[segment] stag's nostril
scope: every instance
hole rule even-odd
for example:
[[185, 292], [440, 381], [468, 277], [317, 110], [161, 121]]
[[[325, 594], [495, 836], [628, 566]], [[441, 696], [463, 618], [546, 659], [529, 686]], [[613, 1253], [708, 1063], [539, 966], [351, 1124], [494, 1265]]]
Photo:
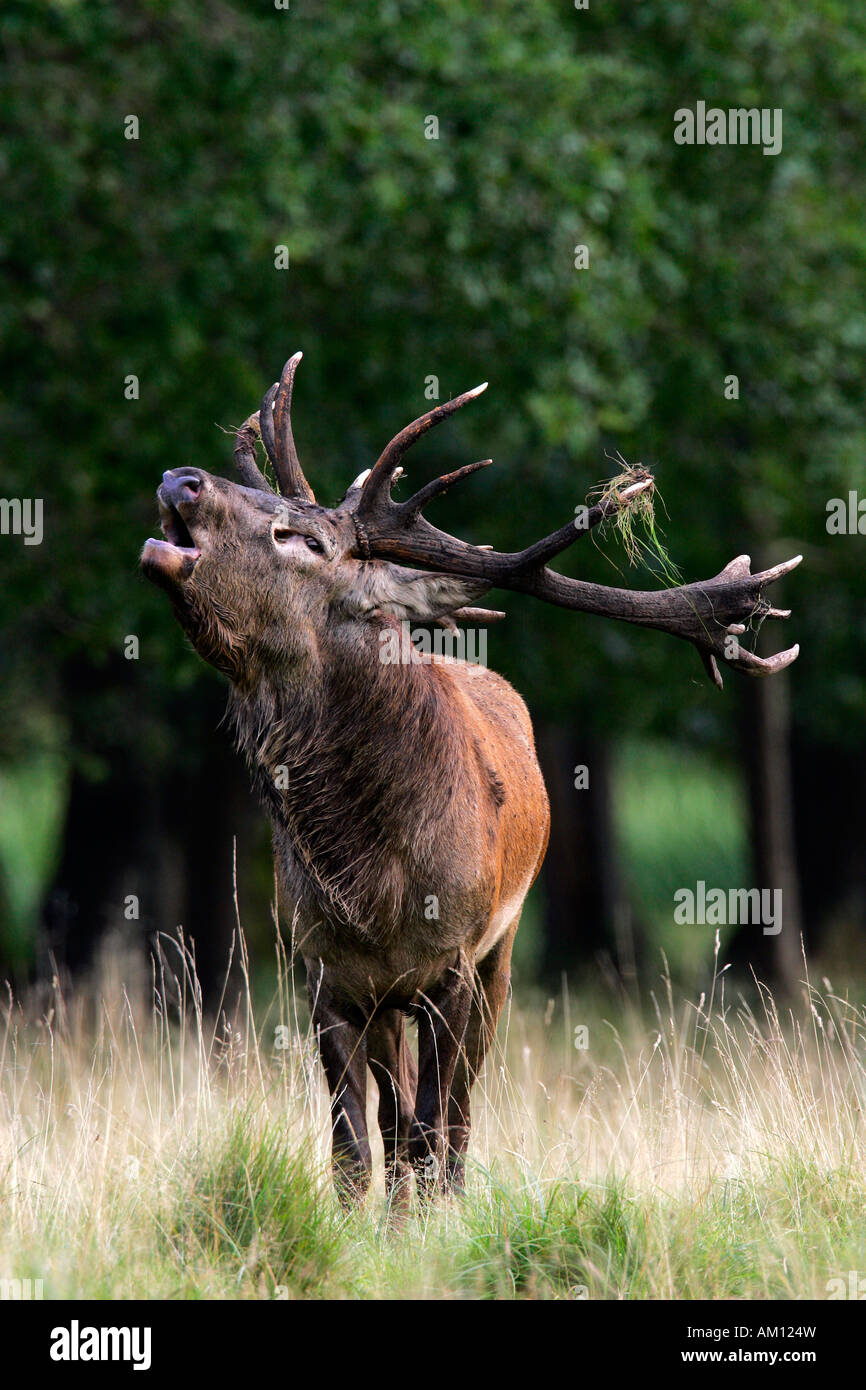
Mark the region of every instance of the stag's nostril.
[[173, 501], [184, 501], [195, 500], [200, 494], [202, 490], [202, 479], [193, 473], [179, 474], [175, 471], [169, 470], [163, 474], [163, 490], [168, 500]]

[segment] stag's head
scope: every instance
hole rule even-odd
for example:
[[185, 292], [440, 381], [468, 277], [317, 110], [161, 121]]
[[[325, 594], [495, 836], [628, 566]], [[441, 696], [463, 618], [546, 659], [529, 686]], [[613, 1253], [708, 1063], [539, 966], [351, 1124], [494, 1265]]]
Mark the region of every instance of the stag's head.
[[[742, 675], [769, 676], [797, 659], [797, 646], [763, 659], [738, 640], [755, 620], [789, 616], [764, 600], [763, 589], [798, 565], [800, 556], [753, 575], [748, 556], [738, 556], [712, 579], [650, 593], [611, 589], [558, 575], [547, 563], [612, 513], [628, 507], [654, 483], [645, 469], [630, 486], [612, 491], [584, 515], [517, 553], [501, 553], [466, 543], [435, 528], [421, 514], [425, 504], [460, 479], [491, 463], [485, 459], [429, 482], [405, 502], [390, 496], [405, 451], [424, 433], [484, 390], [484, 385], [441, 404], [403, 429], [333, 509], [319, 506], [301, 468], [293, 440], [290, 413], [294, 377], [301, 353], [291, 358], [259, 409], [236, 433], [235, 460], [243, 483], [239, 485], [190, 466], [167, 471], [158, 493], [164, 539], [147, 541], [141, 558], [145, 573], [169, 592], [181, 621], [201, 655], [242, 684], [253, 684], [268, 670], [283, 678], [314, 658], [330, 637], [370, 636], [370, 626], [397, 618], [451, 625], [462, 617], [503, 617], [462, 605], [494, 587], [516, 590], [551, 603], [669, 632], [695, 645], [711, 678], [721, 688], [720, 659]], [[273, 466], [278, 491], [271, 486], [255, 461], [259, 440]]]
[[[419, 621], [445, 619], [490, 587], [487, 581], [415, 570], [372, 555], [363, 519], [384, 478], [389, 484], [401, 472], [396, 461], [420, 431], [412, 425], [391, 443], [374, 468], [360, 475], [335, 508], [319, 506], [301, 468], [293, 438], [290, 413], [294, 375], [302, 354], [296, 353], [285, 366], [281, 380], [267, 393], [260, 410], [237, 431], [235, 453], [241, 484], [188, 466], [168, 470], [157, 493], [163, 537], [146, 541], [142, 555], [143, 573], [169, 593], [181, 622], [201, 655], [236, 680], [247, 684], [269, 669], [283, 673], [314, 650], [327, 625], [366, 623], [388, 616]], [[273, 468], [279, 491], [274, 490], [256, 463], [256, 443], [261, 442]], [[437, 418], [442, 418], [484, 388], [439, 406]]]

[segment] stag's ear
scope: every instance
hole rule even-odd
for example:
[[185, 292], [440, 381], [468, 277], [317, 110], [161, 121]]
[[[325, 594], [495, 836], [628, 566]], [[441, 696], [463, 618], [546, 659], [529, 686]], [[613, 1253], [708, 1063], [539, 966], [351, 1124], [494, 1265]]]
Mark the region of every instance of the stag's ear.
[[381, 561], [373, 561], [362, 564], [357, 582], [346, 598], [346, 604], [358, 615], [375, 612], [388, 614], [400, 620], [421, 622], [445, 615], [480, 597], [490, 589], [489, 581], [416, 570]]

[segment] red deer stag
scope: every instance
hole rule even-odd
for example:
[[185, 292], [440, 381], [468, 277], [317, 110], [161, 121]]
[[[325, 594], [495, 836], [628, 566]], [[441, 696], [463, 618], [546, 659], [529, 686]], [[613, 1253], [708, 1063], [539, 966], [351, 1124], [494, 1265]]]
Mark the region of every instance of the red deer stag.
[[[405, 1196], [413, 1169], [421, 1192], [461, 1183], [470, 1127], [469, 1098], [507, 995], [512, 945], [525, 897], [540, 867], [548, 838], [549, 810], [526, 707], [506, 681], [478, 664], [426, 656], [404, 642], [405, 661], [382, 661], [383, 637], [400, 631], [402, 622], [484, 621], [484, 610], [464, 608], [492, 587], [518, 591], [557, 605], [662, 630], [692, 642], [719, 687], [718, 657], [747, 675], [769, 676], [797, 658], [797, 646], [765, 660], [724, 640], [755, 617], [787, 617], [764, 600], [763, 589], [795, 567], [800, 557], [753, 576], [748, 556], [738, 556], [711, 580], [655, 592], [617, 590], [560, 576], [547, 563], [630, 497], [622, 493], [592, 508], [580, 530], [573, 521], [516, 554], [470, 545], [437, 529], [422, 516], [424, 505], [491, 460], [466, 466], [431, 482], [401, 503], [390, 495], [404, 453], [419, 437], [483, 391], [483, 386], [443, 403], [401, 431], [333, 509], [319, 505], [298, 461], [289, 417], [298, 352], [235, 438], [241, 486], [186, 465], [166, 471], [157, 494], [164, 540], [148, 539], [141, 558], [145, 574], [168, 592], [180, 621], [201, 656], [230, 677], [233, 724], [272, 822], [278, 880], [294, 913], [296, 945], [306, 964], [313, 1022], [331, 1095], [334, 1174], [342, 1197], [361, 1195], [370, 1181], [371, 1161], [365, 1114], [367, 1068], [377, 1081], [389, 1195]], [[255, 460], [260, 438], [280, 488], [275, 493]], [[418, 1021], [417, 1068], [407, 1041], [406, 1016]]]

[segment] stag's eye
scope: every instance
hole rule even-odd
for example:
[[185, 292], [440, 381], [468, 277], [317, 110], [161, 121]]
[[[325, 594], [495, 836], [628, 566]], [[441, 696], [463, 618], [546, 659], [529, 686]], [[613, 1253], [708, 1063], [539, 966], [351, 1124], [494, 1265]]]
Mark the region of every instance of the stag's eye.
[[283, 527], [274, 527], [272, 534], [273, 541], [277, 545], [285, 545], [293, 541], [302, 539], [307, 548], [315, 553], [323, 553], [324, 549], [321, 543], [315, 537], [306, 535], [301, 536], [297, 531]]

